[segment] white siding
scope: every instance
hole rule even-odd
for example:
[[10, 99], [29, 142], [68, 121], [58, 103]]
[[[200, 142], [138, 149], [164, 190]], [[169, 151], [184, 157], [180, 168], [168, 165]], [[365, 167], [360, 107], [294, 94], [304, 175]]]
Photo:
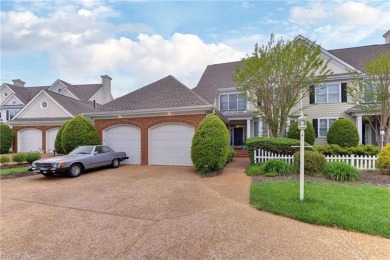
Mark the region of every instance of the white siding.
[[[40, 97], [39, 97], [31, 104], [18, 116], [18, 118], [39, 118], [43, 116], [44, 114], [44, 117], [69, 117], [70, 115], [64, 111], [64, 109], [52, 100], [47, 94], [43, 93], [42, 93]], [[41, 105], [44, 101], [48, 103], [48, 105], [46, 109], [42, 109]]]

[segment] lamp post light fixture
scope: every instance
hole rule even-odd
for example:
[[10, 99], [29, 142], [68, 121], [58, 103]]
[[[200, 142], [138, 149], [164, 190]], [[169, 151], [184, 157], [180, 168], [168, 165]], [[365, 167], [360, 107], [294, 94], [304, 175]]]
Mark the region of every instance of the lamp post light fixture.
[[384, 137], [385, 131], [384, 127], [381, 127], [380, 129], [381, 143], [381, 149], [383, 149], [384, 143]]
[[303, 201], [304, 197], [304, 149], [305, 145], [304, 140], [304, 132], [307, 127], [307, 119], [303, 114], [303, 112], [301, 112], [301, 116], [298, 119], [298, 128], [300, 131], [300, 200]]

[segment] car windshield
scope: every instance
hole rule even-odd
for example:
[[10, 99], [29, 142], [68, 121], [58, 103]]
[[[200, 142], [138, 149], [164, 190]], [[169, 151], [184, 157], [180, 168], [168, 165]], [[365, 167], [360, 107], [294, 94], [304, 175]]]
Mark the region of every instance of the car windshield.
[[93, 150], [94, 147], [92, 146], [81, 146], [74, 149], [74, 150], [69, 153], [69, 155], [86, 154], [91, 154]]

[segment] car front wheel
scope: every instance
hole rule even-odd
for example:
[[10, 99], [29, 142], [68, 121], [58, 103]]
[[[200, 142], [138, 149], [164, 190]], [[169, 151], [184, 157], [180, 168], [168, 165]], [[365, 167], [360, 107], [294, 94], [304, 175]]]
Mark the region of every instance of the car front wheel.
[[71, 166], [69, 170], [68, 176], [72, 178], [74, 178], [80, 176], [82, 172], [82, 166], [79, 164], [75, 164], [71, 165]]
[[120, 163], [119, 159], [114, 159], [111, 164], [112, 168], [118, 168], [120, 164]]

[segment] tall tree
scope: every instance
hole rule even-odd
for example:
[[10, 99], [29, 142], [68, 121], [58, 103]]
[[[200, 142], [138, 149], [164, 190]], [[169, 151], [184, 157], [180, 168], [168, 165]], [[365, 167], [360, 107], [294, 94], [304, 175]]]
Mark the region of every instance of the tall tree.
[[[381, 53], [375, 58], [366, 62], [365, 67], [366, 70], [364, 74], [356, 72], [353, 73], [354, 77], [352, 87], [348, 89], [349, 94], [352, 98], [352, 102], [359, 108], [362, 110], [375, 132], [378, 139], [380, 138], [377, 128], [372, 125], [376, 118], [378, 119], [380, 127], [385, 130], [384, 143], [390, 143], [390, 53], [386, 53]], [[378, 141], [380, 149], [382, 144]]]
[[296, 106], [303, 96], [307, 95], [310, 90], [310, 86], [316, 86], [323, 81], [331, 74], [331, 70], [327, 66], [328, 62], [320, 57], [321, 50], [320, 46], [303, 38], [298, 38], [292, 41], [285, 41], [281, 39], [275, 43], [274, 35], [271, 35], [269, 43], [261, 48], [256, 44], [252, 56], [248, 56], [242, 60], [242, 65], [237, 70], [233, 76], [233, 80], [237, 83], [238, 89], [257, 109], [268, 126], [271, 136], [276, 137], [281, 137], [285, 136], [286, 127], [288, 116], [292, 108]]

